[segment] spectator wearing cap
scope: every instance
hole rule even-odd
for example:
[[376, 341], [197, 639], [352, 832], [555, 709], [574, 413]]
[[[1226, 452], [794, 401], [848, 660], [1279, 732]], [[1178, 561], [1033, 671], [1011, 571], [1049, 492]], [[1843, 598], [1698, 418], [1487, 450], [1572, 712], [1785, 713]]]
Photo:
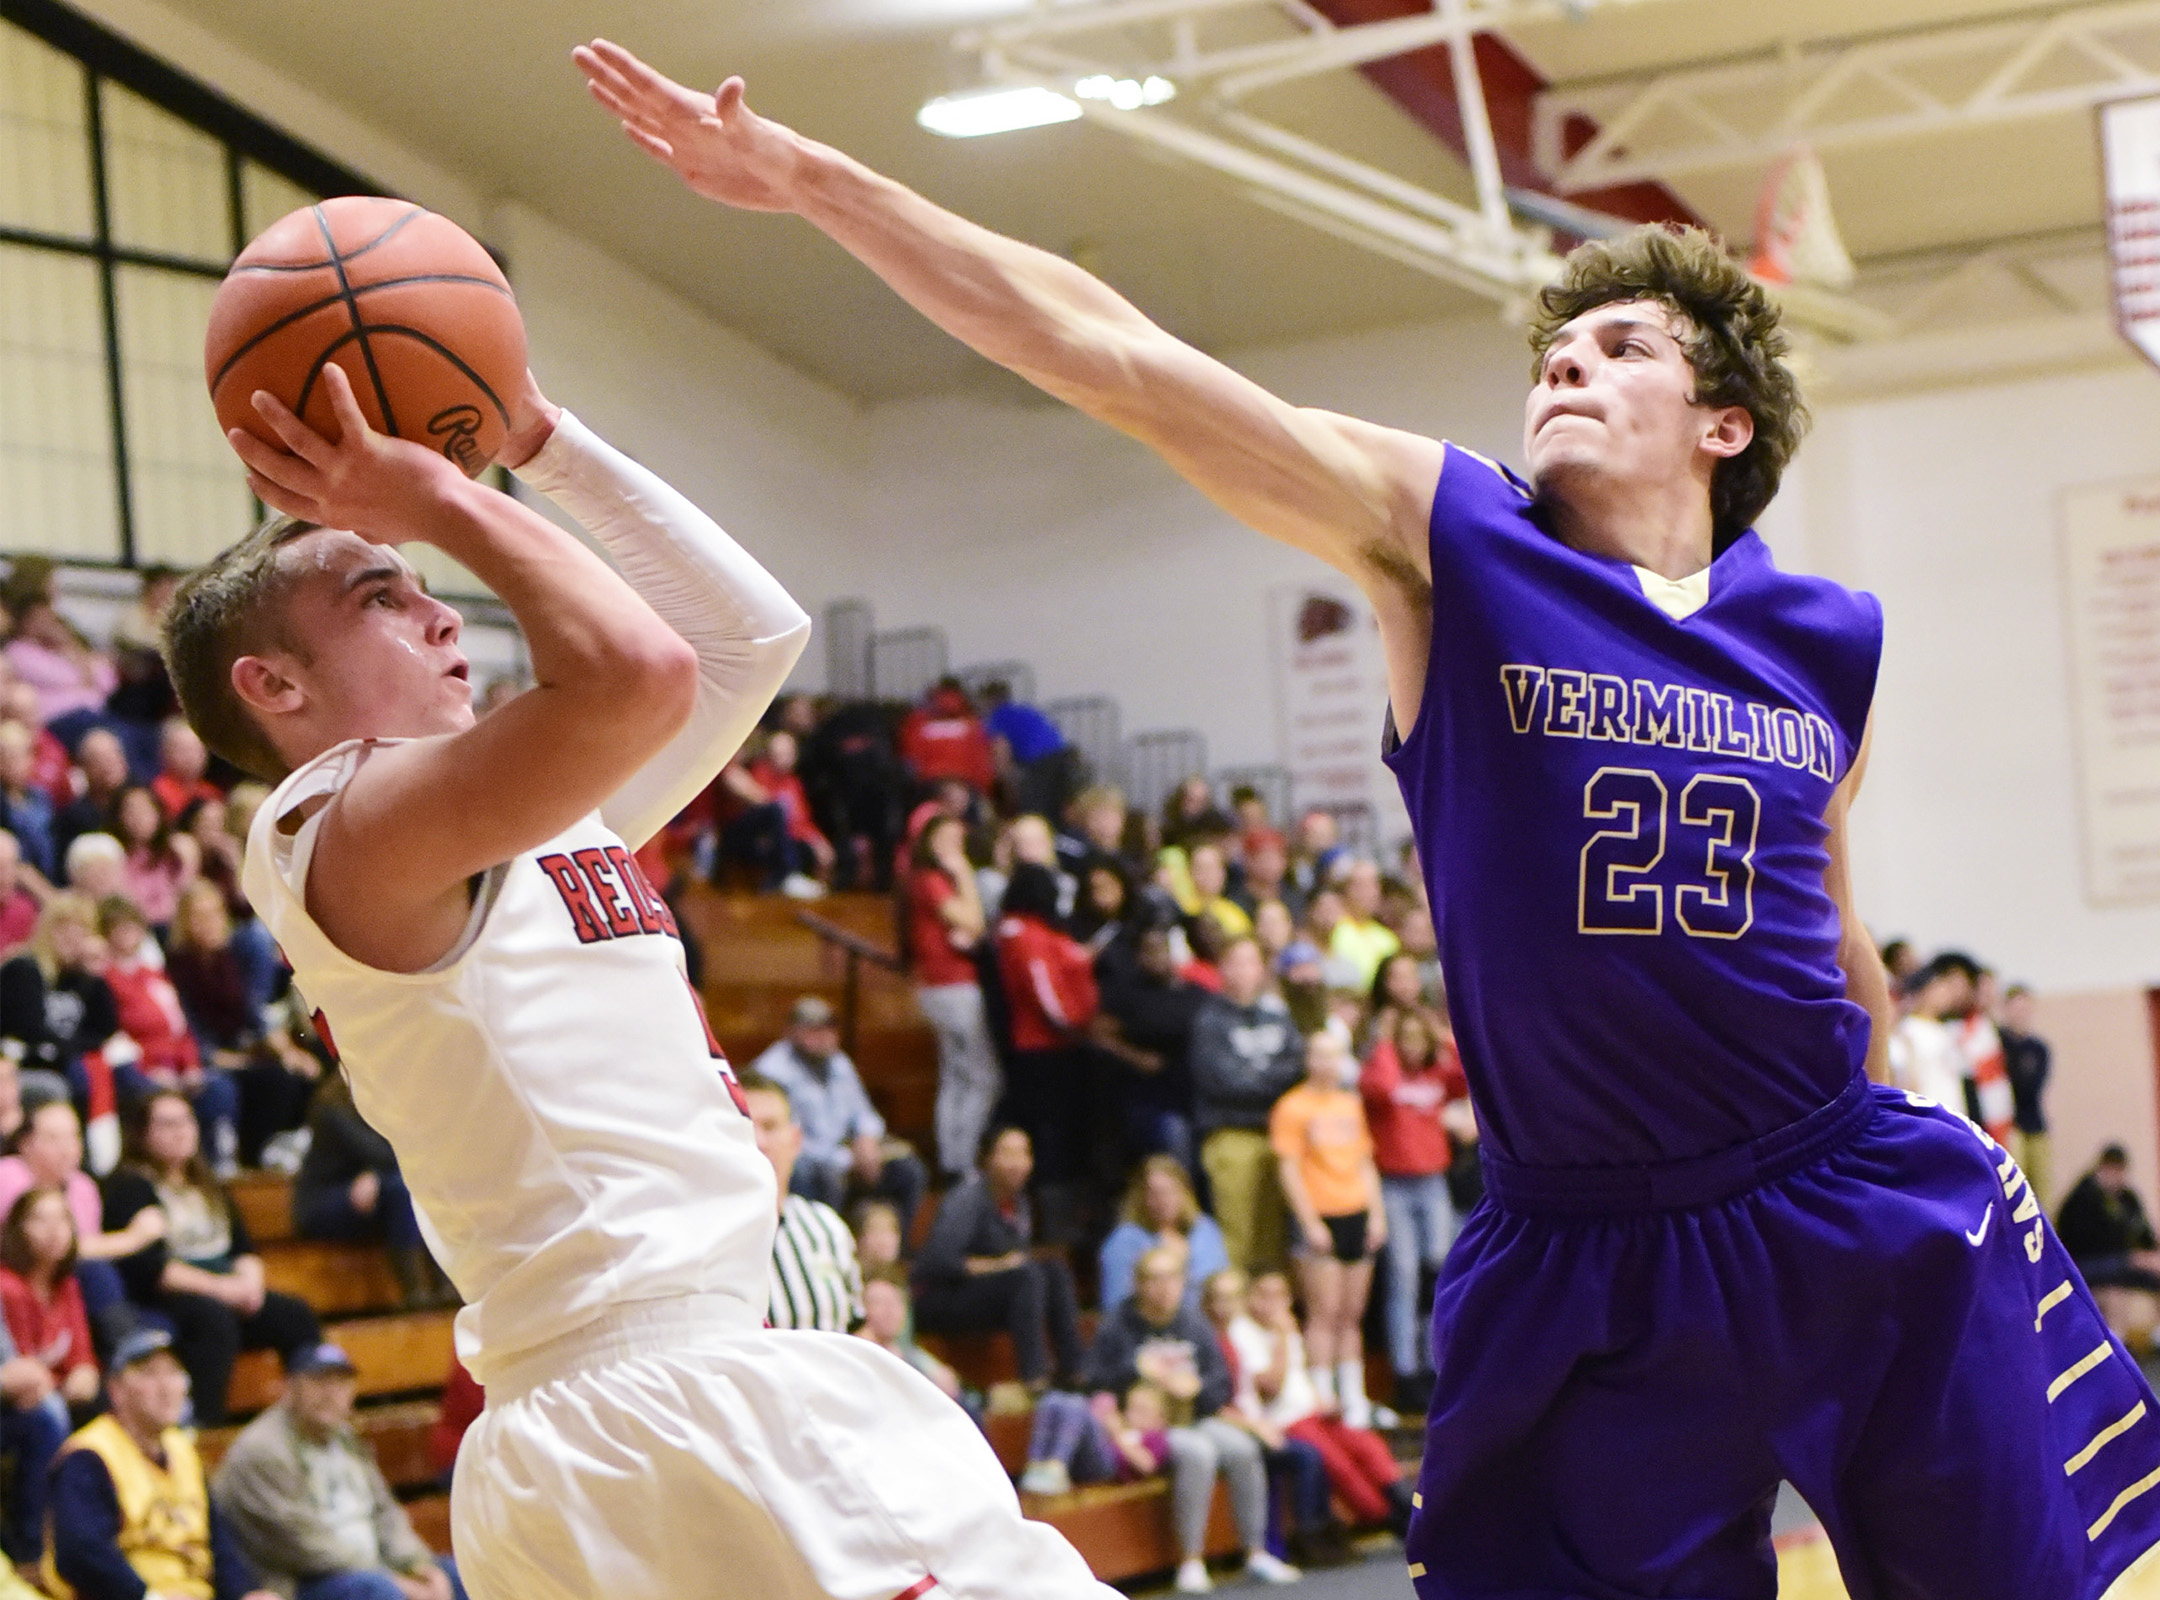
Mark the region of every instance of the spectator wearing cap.
[[891, 1200], [907, 1226], [911, 1224], [928, 1183], [922, 1164], [907, 1143], [890, 1137], [850, 1058], [841, 1050], [834, 1010], [822, 997], [806, 996], [794, 1003], [788, 1033], [754, 1059], [751, 1071], [779, 1085], [787, 1094], [802, 1141], [790, 1183], [793, 1192], [837, 1208], [874, 1196]]
[[345, 1350], [325, 1342], [295, 1353], [288, 1366], [284, 1397], [240, 1431], [211, 1484], [214, 1503], [267, 1587], [294, 1600], [465, 1600], [454, 1562], [434, 1555], [416, 1533], [379, 1467], [372, 1447], [353, 1426], [357, 1371]]
[[959, 680], [948, 677], [939, 680], [903, 721], [897, 739], [899, 756], [918, 785], [927, 789], [947, 779], [964, 783], [977, 795], [988, 793], [996, 779], [996, 764], [990, 737]]
[[784, 1087], [752, 1070], [740, 1080], [759, 1148], [775, 1171], [779, 1218], [772, 1251], [767, 1320], [769, 1327], [846, 1333], [863, 1319], [862, 1280], [852, 1234], [843, 1218], [829, 1205], [790, 1190], [790, 1176], [802, 1150], [802, 1133]]
[[1056, 816], [1065, 805], [1074, 777], [1075, 753], [1059, 727], [1039, 709], [1014, 699], [1009, 683], [994, 679], [982, 685], [982, 698], [987, 709], [983, 719], [1005, 784], [1006, 797], [1013, 812]]
[[182, 1425], [189, 1403], [189, 1379], [163, 1330], [143, 1328], [122, 1339], [106, 1369], [110, 1410], [67, 1440], [52, 1473], [46, 1568], [47, 1588], [89, 1600], [278, 1600], [263, 1589], [224, 1516], [214, 1507], [192, 1433]]

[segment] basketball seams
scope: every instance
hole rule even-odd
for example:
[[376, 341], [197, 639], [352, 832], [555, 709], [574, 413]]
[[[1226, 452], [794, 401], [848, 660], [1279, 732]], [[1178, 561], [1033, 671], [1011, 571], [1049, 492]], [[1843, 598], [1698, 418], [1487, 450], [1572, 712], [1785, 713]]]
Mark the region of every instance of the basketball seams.
[[[419, 217], [430, 215], [424, 208], [407, 203], [407, 210], [372, 239], [343, 254], [342, 259], [349, 262], [385, 243], [409, 223]], [[228, 272], [228, 276], [240, 273], [287, 273], [325, 270], [334, 266], [331, 259], [300, 263], [236, 263]]]
[[465, 376], [495, 410], [507, 430], [509, 421], [506, 405], [481, 375], [454, 350], [424, 330], [400, 324], [371, 324], [343, 335], [326, 346], [309, 369], [303, 382], [295, 414], [303, 413], [317, 381], [340, 347], [360, 339], [366, 334], [409, 338], [446, 360]]
[[407, 285], [426, 283], [452, 283], [481, 288], [514, 300], [514, 295], [503, 285], [492, 280], [466, 274], [440, 273], [436, 274], [415, 274], [352, 286], [346, 294], [332, 294], [287, 314], [262, 329], [233, 351], [209, 382], [213, 399], [235, 365], [264, 342], [295, 323], [349, 299], [354, 300], [377, 291]]
[[[310, 208], [328, 251], [365, 365], [388, 433], [402, 438], [394, 412], [367, 336], [367, 331], [328, 220], [319, 204]], [[304, 413], [308, 389], [303, 387], [300, 415]], [[311, 378], [321, 370], [319, 364], [311, 374]]]

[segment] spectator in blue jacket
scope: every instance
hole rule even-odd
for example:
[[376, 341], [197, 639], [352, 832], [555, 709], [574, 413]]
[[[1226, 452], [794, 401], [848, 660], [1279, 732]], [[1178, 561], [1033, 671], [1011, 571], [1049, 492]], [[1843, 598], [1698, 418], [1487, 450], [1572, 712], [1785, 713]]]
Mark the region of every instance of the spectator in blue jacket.
[[1221, 1229], [1202, 1209], [1184, 1167], [1174, 1156], [1158, 1153], [1147, 1158], [1134, 1173], [1120, 1211], [1120, 1221], [1103, 1242], [1100, 1254], [1100, 1296], [1103, 1313], [1113, 1311], [1133, 1290], [1137, 1264], [1148, 1251], [1163, 1245], [1183, 1250], [1186, 1261], [1186, 1302], [1193, 1310], [1201, 1309], [1200, 1286], [1230, 1265]]
[[903, 1234], [911, 1226], [928, 1183], [924, 1167], [909, 1145], [888, 1135], [886, 1124], [873, 1105], [850, 1058], [842, 1051], [833, 1008], [818, 996], [805, 996], [794, 1003], [788, 1033], [758, 1056], [750, 1070], [784, 1089], [801, 1133], [802, 1147], [790, 1181], [791, 1191], [843, 1210], [870, 1196], [890, 1200], [902, 1217]]
[[985, 708], [984, 725], [992, 740], [1011, 813], [1058, 817], [1076, 785], [1076, 753], [1055, 723], [1039, 709], [1014, 699], [1008, 683], [995, 680], [983, 684], [980, 697]]

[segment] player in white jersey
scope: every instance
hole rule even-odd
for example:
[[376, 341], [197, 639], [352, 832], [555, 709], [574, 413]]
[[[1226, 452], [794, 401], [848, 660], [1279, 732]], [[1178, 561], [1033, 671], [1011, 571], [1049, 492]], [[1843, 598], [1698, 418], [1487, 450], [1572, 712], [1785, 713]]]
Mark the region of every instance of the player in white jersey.
[[[968, 1417], [911, 1369], [864, 1340], [764, 1327], [775, 1183], [689, 985], [673, 920], [631, 855], [731, 759], [802, 651], [809, 619], [774, 579], [682, 497], [527, 388], [503, 459], [592, 533], [617, 564], [421, 447], [370, 432], [335, 366], [326, 375], [341, 434], [333, 446], [263, 394], [255, 401], [287, 449], [233, 434], [258, 496], [284, 514], [188, 579], [167, 616], [165, 649], [188, 717], [211, 747], [278, 786], [251, 829], [243, 880], [351, 1081], [357, 1105], [396, 1148], [427, 1239], [465, 1299], [457, 1345], [488, 1398], [458, 1457], [452, 1522], [465, 1580], [479, 1600], [628, 1600], [708, 1594], [874, 1600], [950, 1596], [1109, 1596], [1060, 1535], [1021, 1518], [1012, 1486]], [[530, 646], [536, 687], [476, 724], [453, 610], [430, 597], [393, 542], [431, 543], [469, 568], [513, 609]]]

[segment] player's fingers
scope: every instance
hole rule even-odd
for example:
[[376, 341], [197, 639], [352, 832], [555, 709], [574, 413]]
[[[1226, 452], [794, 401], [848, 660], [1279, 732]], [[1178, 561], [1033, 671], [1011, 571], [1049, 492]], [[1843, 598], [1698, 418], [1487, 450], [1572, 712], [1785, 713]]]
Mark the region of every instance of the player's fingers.
[[696, 115], [709, 109], [709, 97], [696, 93], [662, 74], [625, 49], [603, 39], [595, 39], [590, 48], [595, 59], [610, 70], [621, 83], [625, 94], [644, 103], [655, 112]]
[[278, 512], [309, 522], [321, 523], [325, 520], [322, 508], [313, 497], [296, 494], [273, 481], [251, 471], [247, 479], [252, 494], [265, 505]]
[[317, 465], [330, 448], [327, 441], [272, 393], [258, 389], [251, 397], [252, 406], [277, 436], [291, 457]]
[[304, 462], [279, 450], [244, 429], [233, 429], [228, 432], [228, 440], [251, 476], [275, 483], [287, 494], [311, 495], [320, 482], [319, 474]]
[[674, 147], [669, 141], [634, 124], [626, 121], [622, 126], [627, 137], [636, 145], [665, 162], [671, 162], [674, 155]]
[[746, 91], [745, 81], [739, 76], [731, 76], [719, 88], [714, 95], [715, 115], [724, 120], [732, 116], [743, 103]]
[[339, 425], [339, 446], [351, 446], [365, 440], [371, 431], [354, 394], [349, 376], [339, 364], [331, 362], [324, 369], [323, 379], [334, 417]]
[[583, 74], [587, 85], [595, 95], [610, 103], [627, 105], [636, 96], [627, 80], [588, 48], [580, 47], [573, 54], [573, 60]]

